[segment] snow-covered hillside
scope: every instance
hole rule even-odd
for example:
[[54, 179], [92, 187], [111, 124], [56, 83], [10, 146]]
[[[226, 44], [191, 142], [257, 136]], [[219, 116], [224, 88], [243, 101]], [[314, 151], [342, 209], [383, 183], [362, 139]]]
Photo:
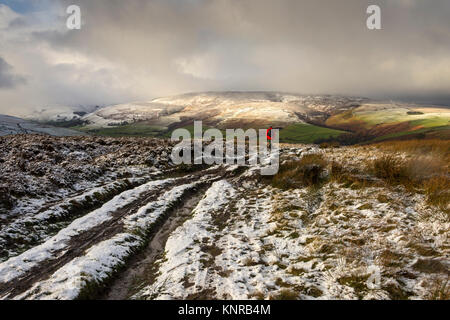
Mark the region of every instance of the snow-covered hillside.
[[367, 100], [362, 98], [335, 96], [309, 96], [271, 92], [208, 92], [206, 93], [193, 93], [164, 98], [160, 98], [147, 102], [139, 102], [105, 107], [83, 117], [82, 120], [88, 121], [88, 127], [94, 128], [99, 127], [114, 126], [133, 123], [139, 121], [149, 121], [156, 125], [166, 126], [191, 119], [202, 120], [208, 124], [220, 127], [251, 124], [260, 124], [285, 125], [323, 117], [358, 105]]
[[78, 136], [83, 134], [77, 131], [72, 130], [64, 128], [60, 128], [42, 124], [36, 123], [19, 118], [5, 115], [0, 115], [0, 136], [10, 135], [15, 134], [43, 134], [57, 136]]

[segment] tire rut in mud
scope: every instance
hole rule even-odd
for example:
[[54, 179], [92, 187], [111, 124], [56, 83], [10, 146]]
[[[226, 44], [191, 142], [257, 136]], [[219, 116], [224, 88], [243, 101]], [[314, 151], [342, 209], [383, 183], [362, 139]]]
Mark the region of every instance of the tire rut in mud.
[[[29, 222], [23, 221], [17, 219], [9, 224], [5, 224], [0, 231], [1, 232], [10, 227], [21, 228], [20, 232], [28, 232], [34, 236], [30, 239], [22, 239], [19, 241], [15, 238], [10, 238], [3, 242], [3, 250], [0, 254], [0, 261], [2, 262], [20, 254], [8, 255], [7, 251], [23, 252], [41, 244], [47, 239], [55, 235], [75, 220], [101, 207], [116, 196], [124, 192], [133, 189], [147, 182], [138, 183], [124, 182], [120, 185], [116, 186], [115, 188], [100, 195], [100, 199], [96, 199], [91, 196], [89, 201], [86, 199], [80, 202], [73, 200], [74, 202], [69, 201], [70, 205], [64, 204], [64, 201], [54, 202], [51, 204], [45, 204], [43, 208], [36, 212], [36, 215], [59, 205], [66, 205], [68, 208], [58, 216], [54, 216], [42, 221], [37, 221], [38, 224], [29, 225]], [[72, 199], [77, 196], [71, 196]], [[111, 183], [102, 186], [110, 185]], [[5, 238], [0, 235], [0, 238]]]
[[175, 229], [182, 225], [184, 221], [190, 217], [192, 211], [203, 197], [207, 187], [203, 187], [196, 192], [174, 211], [155, 233], [149, 238], [149, 242], [142, 251], [130, 259], [126, 267], [110, 285], [105, 289], [103, 293], [96, 298], [103, 300], [122, 300], [129, 299], [131, 295], [135, 293], [138, 279], [145, 279], [149, 270], [156, 260], [160, 258], [165, 249], [165, 245], [169, 237]]
[[[27, 271], [24, 275], [16, 279], [6, 283], [0, 284], [0, 297], [12, 298], [25, 292], [31, 288], [36, 283], [48, 279], [57, 270], [75, 258], [83, 255], [87, 249], [104, 240], [109, 239], [120, 232], [124, 231], [123, 218], [135, 212], [141, 207], [150, 202], [155, 200], [162, 194], [163, 190], [156, 191], [152, 190], [142, 196], [137, 200], [112, 214], [113, 218], [72, 238], [69, 242], [68, 247], [53, 253], [58, 258], [45, 261]], [[172, 184], [165, 187], [171, 188], [198, 180], [206, 172], [200, 172], [178, 179]], [[206, 173], [209, 174], [215, 174], [214, 170]], [[217, 175], [214, 181], [220, 178]], [[211, 184], [213, 180], [209, 180]]]

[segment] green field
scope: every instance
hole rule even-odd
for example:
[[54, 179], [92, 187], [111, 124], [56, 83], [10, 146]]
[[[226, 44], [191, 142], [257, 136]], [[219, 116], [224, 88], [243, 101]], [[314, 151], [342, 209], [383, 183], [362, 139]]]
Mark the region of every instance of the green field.
[[347, 124], [356, 123], [368, 129], [381, 124], [396, 124], [404, 122], [410, 122], [413, 126], [434, 127], [448, 125], [450, 120], [450, 110], [443, 108], [390, 108], [387, 106], [384, 108], [380, 107], [375, 109], [370, 109], [366, 107], [362, 107], [335, 115], [329, 118], [325, 123], [329, 126], [342, 126]]
[[[134, 123], [136, 124], [122, 126], [93, 129], [88, 129], [84, 127], [73, 127], [73, 129], [99, 136], [122, 137], [149, 137], [170, 138], [172, 134], [173, 130], [169, 130], [165, 127], [154, 126], [143, 123]], [[331, 139], [337, 137], [346, 132], [344, 131], [325, 128], [307, 124], [294, 124], [280, 130], [280, 142], [285, 143], [314, 143], [319, 140]], [[194, 135], [194, 125], [189, 125], [182, 128], [188, 130], [193, 138]], [[203, 126], [203, 132], [211, 128], [212, 127]], [[226, 135], [225, 130], [221, 130], [225, 139]]]
[[404, 139], [410, 136], [415, 139], [430, 138], [447, 139], [449, 135], [450, 125], [450, 110], [446, 108], [430, 107], [408, 107], [404, 106], [391, 108], [393, 106], [380, 104], [381, 105], [368, 105], [332, 116], [326, 121], [326, 125], [333, 128], [346, 130], [371, 136], [374, 142], [395, 139]]
[[[194, 125], [188, 125], [177, 129], [187, 129], [190, 133], [192, 138], [193, 136], [194, 138]], [[175, 129], [174, 130], [168, 131], [166, 131], [163, 135], [162, 133], [162, 137], [167, 138], [171, 138], [172, 133]], [[210, 129], [214, 129], [212, 127], [204, 126], [203, 124], [202, 130], [203, 134], [206, 130]], [[225, 134], [223, 130], [221, 130], [224, 136], [225, 138]]]
[[416, 130], [410, 131], [406, 131], [395, 133], [390, 134], [379, 137], [373, 140], [373, 142], [377, 142], [387, 140], [405, 137], [409, 135], [415, 135], [413, 136], [421, 135], [424, 137], [434, 134], [435, 139], [436, 138], [442, 138], [447, 139], [450, 134], [450, 126], [441, 126], [437, 127], [426, 127]]
[[321, 127], [316, 126], [308, 124], [295, 124], [284, 128], [280, 132], [280, 142], [285, 143], [314, 143], [319, 140], [330, 139], [335, 138], [341, 135], [346, 133], [345, 131], [337, 130]]
[[397, 112], [377, 112], [360, 114], [356, 113], [354, 119], [364, 121], [370, 127], [375, 125], [408, 122], [410, 123], [411, 127], [419, 126], [424, 128], [437, 127], [448, 125], [450, 120], [450, 113], [432, 113], [416, 115], [408, 115], [403, 109], [401, 113], [395, 110]]

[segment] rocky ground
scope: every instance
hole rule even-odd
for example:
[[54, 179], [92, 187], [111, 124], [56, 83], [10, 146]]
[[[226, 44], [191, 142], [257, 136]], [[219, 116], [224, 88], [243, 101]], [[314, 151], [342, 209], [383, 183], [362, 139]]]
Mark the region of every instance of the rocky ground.
[[[0, 297], [4, 299], [70, 299], [81, 298], [128, 299], [449, 299], [449, 214], [445, 205], [430, 202], [428, 194], [401, 184], [392, 185], [375, 173], [363, 169], [386, 152], [376, 147], [319, 148], [315, 146], [283, 146], [280, 174], [273, 178], [262, 178], [254, 168], [230, 166], [189, 168], [172, 166], [169, 157], [172, 145], [162, 140], [97, 138], [90, 137], [60, 138], [23, 135], [1, 138], [0, 172], [2, 179], [2, 214], [0, 218]], [[299, 175], [304, 178], [299, 185], [295, 177]], [[306, 159], [314, 160], [301, 167]], [[290, 162], [300, 164], [291, 168]], [[396, 157], [405, 158], [400, 152]]]

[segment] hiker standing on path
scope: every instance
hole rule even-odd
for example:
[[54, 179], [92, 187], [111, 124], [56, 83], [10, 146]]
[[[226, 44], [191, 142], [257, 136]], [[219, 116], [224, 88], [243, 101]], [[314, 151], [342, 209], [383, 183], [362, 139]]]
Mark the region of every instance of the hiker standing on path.
[[268, 128], [266, 134], [268, 141], [268, 147], [271, 147], [272, 133], [273, 128], [271, 125], [269, 129]]

